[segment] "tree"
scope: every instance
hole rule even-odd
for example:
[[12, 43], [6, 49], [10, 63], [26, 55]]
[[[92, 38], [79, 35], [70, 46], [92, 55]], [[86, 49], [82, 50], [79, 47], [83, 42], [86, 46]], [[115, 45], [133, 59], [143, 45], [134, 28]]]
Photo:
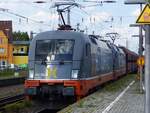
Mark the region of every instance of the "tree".
[[146, 1], [150, 3], [150, 0], [146, 0]]
[[13, 32], [13, 41], [29, 41], [29, 36], [27, 32], [23, 32], [17, 31], [19, 32]]

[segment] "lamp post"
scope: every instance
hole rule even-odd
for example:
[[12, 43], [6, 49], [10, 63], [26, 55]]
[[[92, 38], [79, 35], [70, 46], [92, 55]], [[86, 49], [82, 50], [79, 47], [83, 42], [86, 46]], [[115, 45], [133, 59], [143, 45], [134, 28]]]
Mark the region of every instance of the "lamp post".
[[30, 40], [32, 40], [34, 36], [33, 35], [38, 33], [31, 31], [30, 34]]

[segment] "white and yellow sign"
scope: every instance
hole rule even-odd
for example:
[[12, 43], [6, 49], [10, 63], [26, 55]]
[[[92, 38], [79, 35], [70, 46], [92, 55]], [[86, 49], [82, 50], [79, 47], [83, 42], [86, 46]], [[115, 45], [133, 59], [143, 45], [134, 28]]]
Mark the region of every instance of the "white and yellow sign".
[[138, 18], [136, 22], [136, 23], [143, 24], [150, 24], [150, 4], [146, 4], [146, 5]]

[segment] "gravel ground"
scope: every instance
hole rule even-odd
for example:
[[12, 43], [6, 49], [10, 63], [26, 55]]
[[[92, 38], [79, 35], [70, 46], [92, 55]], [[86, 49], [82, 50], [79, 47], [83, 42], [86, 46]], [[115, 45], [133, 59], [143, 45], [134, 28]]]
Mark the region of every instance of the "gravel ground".
[[21, 85], [16, 85], [5, 87], [0, 87], [0, 98], [8, 97], [9, 96], [13, 96], [17, 94], [23, 93], [24, 92], [24, 88], [23, 84]]
[[[46, 103], [42, 103], [36, 102], [31, 101], [30, 104], [27, 104], [30, 106], [22, 107], [23, 104], [18, 103], [18, 105], [16, 104], [17, 105], [13, 104], [14, 106], [9, 107], [8, 109], [8, 106], [5, 112], [6, 113], [37, 113], [42, 110], [46, 109], [50, 109], [49, 105], [50, 107], [50, 105]], [[55, 109], [50, 108], [53, 110]], [[19, 108], [18, 106], [19, 104]]]

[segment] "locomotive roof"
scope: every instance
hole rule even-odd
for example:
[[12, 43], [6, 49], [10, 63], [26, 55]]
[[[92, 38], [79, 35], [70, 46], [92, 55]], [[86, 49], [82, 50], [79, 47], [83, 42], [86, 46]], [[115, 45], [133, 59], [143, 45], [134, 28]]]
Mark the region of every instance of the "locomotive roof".
[[[86, 35], [80, 32], [71, 31], [65, 30], [67, 31], [63, 30], [64, 31], [60, 30], [55, 30], [57, 31], [48, 31], [40, 33], [38, 35], [37, 34], [35, 39], [34, 37], [34, 40], [45, 39], [49, 38], [53, 38], [54, 37], [50, 37], [48, 36], [53, 36], [58, 37], [64, 39], [70, 39], [71, 36], [71, 40], [72, 39], [80, 38], [85, 36]], [[67, 37], [68, 35], [69, 37]]]

